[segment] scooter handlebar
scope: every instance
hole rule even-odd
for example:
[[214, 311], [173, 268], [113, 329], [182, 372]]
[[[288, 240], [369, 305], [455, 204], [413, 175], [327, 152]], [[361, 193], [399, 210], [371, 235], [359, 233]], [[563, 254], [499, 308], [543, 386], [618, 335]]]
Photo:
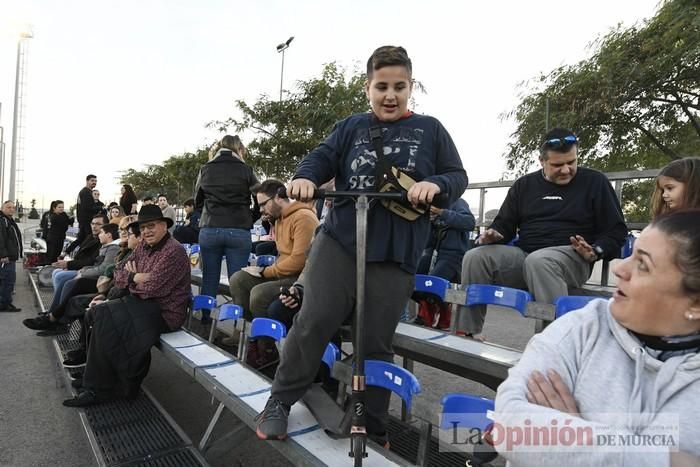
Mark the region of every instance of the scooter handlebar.
[[[404, 202], [408, 202], [406, 192], [370, 192], [348, 191], [331, 191], [315, 188], [312, 199], [337, 198], [345, 198], [343, 197], [357, 198], [362, 195], [365, 195], [369, 198], [389, 199]], [[441, 208], [447, 208], [449, 200], [447, 193], [440, 193], [433, 197], [432, 205]], [[276, 194], [282, 198], [288, 198], [286, 187], [281, 187]]]

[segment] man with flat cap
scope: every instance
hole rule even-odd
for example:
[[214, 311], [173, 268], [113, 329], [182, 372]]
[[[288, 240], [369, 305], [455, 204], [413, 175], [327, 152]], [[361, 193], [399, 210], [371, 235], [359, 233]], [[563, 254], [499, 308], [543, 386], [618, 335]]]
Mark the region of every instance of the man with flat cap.
[[114, 274], [115, 286], [129, 291], [129, 295], [119, 299], [106, 301], [94, 307], [94, 321], [88, 329], [88, 341], [87, 362], [82, 383], [74, 382], [74, 386], [80, 386], [78, 396], [63, 402], [67, 406], [80, 407], [92, 405], [123, 397], [132, 398], [138, 396], [140, 385], [150, 367], [150, 348], [158, 342], [160, 334], [177, 330], [184, 323], [190, 292], [190, 268], [188, 258], [182, 245], [170, 236], [168, 229], [173, 223], [172, 219], [164, 217], [158, 205], [146, 205], [139, 212], [137, 221], [129, 226], [129, 231], [136, 225], [140, 232], [142, 241], [125, 263], [118, 266]]

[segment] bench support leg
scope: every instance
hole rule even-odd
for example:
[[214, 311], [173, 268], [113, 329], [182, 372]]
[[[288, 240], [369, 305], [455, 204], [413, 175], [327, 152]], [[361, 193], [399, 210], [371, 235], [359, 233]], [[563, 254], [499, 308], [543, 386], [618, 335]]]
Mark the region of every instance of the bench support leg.
[[430, 441], [432, 433], [432, 423], [423, 422], [421, 428], [418, 448], [416, 465], [422, 467], [428, 465], [429, 457], [429, 449]]
[[223, 403], [220, 403], [207, 428], [200, 442], [199, 447], [200, 452], [204, 452], [204, 450], [207, 444], [215, 426], [219, 419], [223, 411], [224, 407], [225, 407]]
[[[401, 418], [402, 422], [409, 422], [411, 417], [410, 413], [407, 409], [405, 402], [402, 401]], [[403, 356], [403, 368], [413, 374], [414, 368], [414, 361]]]

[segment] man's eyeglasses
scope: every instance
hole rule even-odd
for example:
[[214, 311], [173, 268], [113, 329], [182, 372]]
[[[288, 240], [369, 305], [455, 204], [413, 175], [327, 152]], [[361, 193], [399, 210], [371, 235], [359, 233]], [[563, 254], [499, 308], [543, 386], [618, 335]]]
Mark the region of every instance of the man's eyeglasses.
[[94, 226], [101, 226], [105, 225], [101, 222], [93, 222], [95, 221], [91, 222], [91, 225]]
[[561, 138], [555, 138], [547, 140], [544, 142], [543, 146], [547, 148], [557, 148], [572, 145], [578, 142], [577, 136], [572, 135]]
[[273, 197], [269, 197], [268, 199], [261, 203], [259, 203], [259, 207], [262, 208], [270, 201], [275, 198]]

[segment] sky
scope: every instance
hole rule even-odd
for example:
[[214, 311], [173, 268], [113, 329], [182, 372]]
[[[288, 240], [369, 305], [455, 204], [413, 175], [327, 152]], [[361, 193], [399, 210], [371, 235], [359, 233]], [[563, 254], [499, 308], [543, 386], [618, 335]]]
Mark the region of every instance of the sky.
[[[353, 1], [290, 0], [247, 2], [232, 0], [0, 0], [0, 126], [5, 128], [6, 160], [6, 198], [11, 140], [16, 51], [19, 32], [29, 23], [33, 32], [28, 51], [23, 206], [35, 197], [38, 207], [46, 207], [55, 198], [72, 205], [89, 172], [97, 174], [103, 202], [119, 198], [119, 173], [130, 168], [141, 170], [175, 155], [213, 143], [219, 134], [205, 124], [237, 115], [233, 102], [240, 98], [251, 104], [261, 95], [279, 96], [281, 57], [275, 46], [295, 36], [285, 55], [284, 88], [292, 90], [296, 81], [318, 76], [324, 64], [334, 61], [350, 69], [360, 69], [376, 46], [391, 44], [405, 46], [412, 60], [414, 77], [426, 87], [427, 94], [415, 94], [416, 111], [437, 117], [452, 135], [472, 183], [499, 180], [505, 171], [503, 155], [515, 122], [500, 117], [517, 106], [522, 84], [561, 65], [573, 64], [590, 55], [589, 43], [620, 23], [627, 27], [654, 15], [659, 0], [502, 0], [498, 2], [357, 0]], [[497, 207], [504, 192], [488, 194], [487, 208]], [[465, 197], [471, 204], [478, 200], [478, 193], [468, 191]]]

